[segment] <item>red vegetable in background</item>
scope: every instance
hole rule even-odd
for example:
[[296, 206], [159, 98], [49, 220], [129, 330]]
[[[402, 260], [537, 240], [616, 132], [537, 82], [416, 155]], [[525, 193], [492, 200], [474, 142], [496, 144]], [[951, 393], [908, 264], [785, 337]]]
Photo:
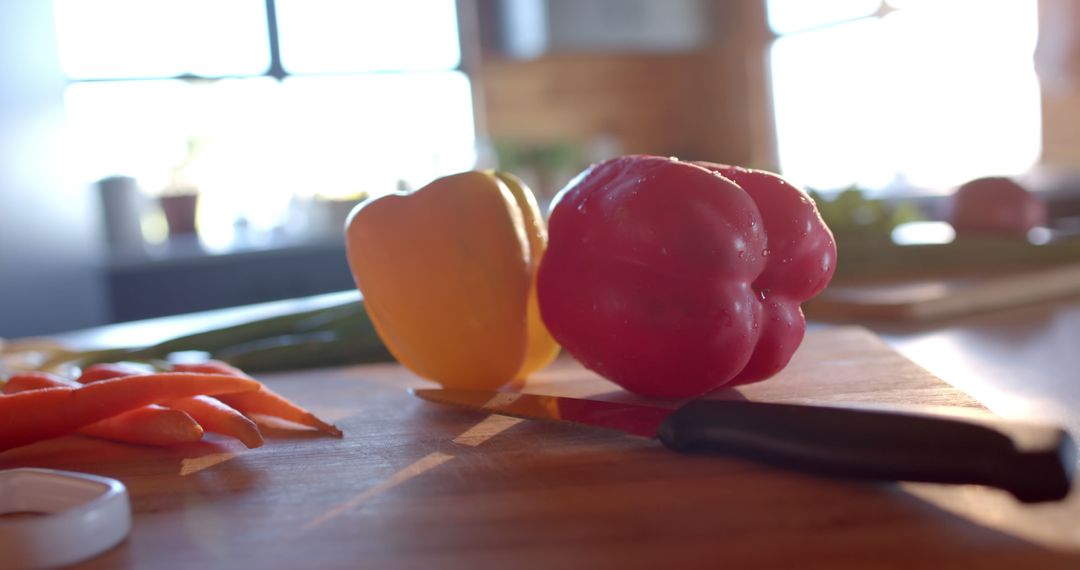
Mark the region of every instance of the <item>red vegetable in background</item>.
[[959, 236], [968, 235], [994, 235], [1011, 236], [1023, 238], [1033, 228], [1046, 225], [1048, 215], [1046, 205], [1033, 193], [1014, 181], [1003, 177], [986, 177], [970, 181], [960, 186], [952, 197], [949, 221]]
[[693, 397], [724, 386], [764, 380], [785, 367], [804, 336], [805, 322], [799, 304], [822, 290], [833, 276], [836, 253], [834, 239], [807, 195], [771, 173], [708, 163], [692, 163], [652, 156], [625, 156], [594, 165], [567, 186], [553, 204], [549, 221], [549, 244], [538, 273], [538, 292], [543, 320], [557, 341], [582, 364], [631, 391], [651, 397]]

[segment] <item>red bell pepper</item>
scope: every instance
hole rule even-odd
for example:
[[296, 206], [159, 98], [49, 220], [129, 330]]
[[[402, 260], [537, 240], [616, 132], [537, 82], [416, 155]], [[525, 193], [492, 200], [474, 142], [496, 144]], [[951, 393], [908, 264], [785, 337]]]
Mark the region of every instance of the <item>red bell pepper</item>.
[[809, 196], [772, 173], [709, 163], [693, 163], [652, 156], [624, 156], [593, 165], [562, 190], [552, 205], [549, 222], [549, 245], [538, 272], [538, 293], [542, 318], [557, 341], [583, 365], [631, 391], [650, 397], [689, 398], [723, 387], [766, 379], [785, 367], [804, 336], [806, 324], [799, 304], [824, 289], [834, 273], [836, 244]]

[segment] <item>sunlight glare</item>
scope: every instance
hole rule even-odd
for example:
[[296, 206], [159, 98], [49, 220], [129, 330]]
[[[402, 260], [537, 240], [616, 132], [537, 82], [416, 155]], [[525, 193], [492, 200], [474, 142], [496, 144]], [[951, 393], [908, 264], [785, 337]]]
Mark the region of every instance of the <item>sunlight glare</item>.
[[781, 171], [794, 180], [815, 188], [832, 189], [854, 184], [873, 189], [908, 186], [943, 189], [979, 176], [1021, 174], [1037, 161], [1041, 148], [1040, 95], [1032, 58], [1037, 32], [1036, 5], [1034, 1], [993, 2], [952, 1], [900, 3], [911, 7], [877, 17], [781, 37], [775, 42], [771, 55], [776, 127]]

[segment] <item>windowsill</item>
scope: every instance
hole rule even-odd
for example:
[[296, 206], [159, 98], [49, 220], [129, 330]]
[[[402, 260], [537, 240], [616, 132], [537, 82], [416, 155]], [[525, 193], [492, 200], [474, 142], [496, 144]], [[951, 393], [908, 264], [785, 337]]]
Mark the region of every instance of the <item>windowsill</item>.
[[238, 240], [226, 246], [220, 247], [212, 247], [205, 244], [195, 235], [188, 236], [175, 236], [160, 244], [147, 244], [138, 249], [113, 252], [110, 256], [107, 267], [111, 270], [121, 270], [166, 264], [204, 264], [244, 257], [267, 255], [277, 255], [284, 251], [323, 251], [329, 249], [339, 249], [344, 247], [341, 235], [333, 236], [287, 237], [281, 236], [255, 240]]
[[309, 296], [354, 288], [354, 284], [346, 259], [344, 242], [339, 236], [333, 239], [328, 236], [320, 239], [281, 239], [257, 243], [239, 243], [224, 249], [207, 249], [196, 238], [174, 239], [164, 245], [141, 252], [114, 255], [105, 269], [112, 311], [111, 322], [121, 322]]

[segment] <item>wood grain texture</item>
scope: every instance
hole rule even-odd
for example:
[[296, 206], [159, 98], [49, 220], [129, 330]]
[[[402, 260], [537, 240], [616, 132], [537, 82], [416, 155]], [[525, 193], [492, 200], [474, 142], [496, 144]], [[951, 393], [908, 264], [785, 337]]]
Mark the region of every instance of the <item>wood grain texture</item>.
[[[793, 474], [737, 460], [676, 455], [652, 442], [569, 425], [509, 420], [423, 402], [407, 394], [406, 387], [430, 385], [390, 363], [266, 376], [271, 387], [342, 427], [347, 435], [341, 440], [279, 426], [266, 429], [267, 445], [254, 451], [221, 439], [163, 450], [124, 446], [72, 436], [0, 454], [0, 468], [31, 466], [78, 470], [118, 478], [129, 487], [135, 511], [133, 535], [117, 548], [84, 564], [83, 568], [479, 568], [502, 567], [525, 568], [1080, 568], [1080, 502], [1024, 507], [1001, 492], [983, 488], [857, 483]], [[789, 368], [770, 381], [713, 396], [796, 402], [860, 402], [978, 406], [977, 402], [896, 354], [864, 329], [840, 328], [812, 331]], [[564, 358], [522, 388], [534, 392], [624, 400], [630, 396]]]

